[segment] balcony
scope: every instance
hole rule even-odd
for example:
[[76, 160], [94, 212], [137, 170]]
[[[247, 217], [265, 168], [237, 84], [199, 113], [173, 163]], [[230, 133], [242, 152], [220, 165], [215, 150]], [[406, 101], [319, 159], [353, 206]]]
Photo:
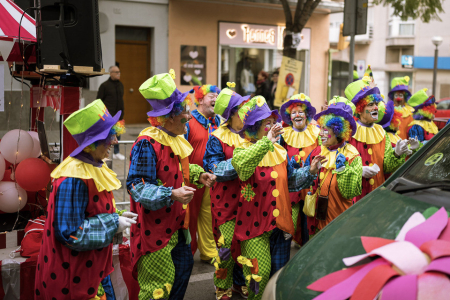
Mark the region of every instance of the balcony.
[[414, 46], [415, 36], [415, 23], [410, 21], [406, 22], [402, 22], [397, 20], [391, 20], [389, 23], [389, 31], [388, 36], [386, 39], [386, 46], [390, 47], [395, 46]]

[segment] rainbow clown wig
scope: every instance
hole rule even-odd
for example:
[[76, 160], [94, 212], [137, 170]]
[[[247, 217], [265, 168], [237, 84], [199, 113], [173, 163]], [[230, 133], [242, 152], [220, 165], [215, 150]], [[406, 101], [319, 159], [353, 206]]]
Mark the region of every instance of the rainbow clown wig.
[[344, 118], [345, 117], [334, 115], [336, 114], [329, 114], [321, 115], [317, 122], [321, 127], [326, 127], [332, 130], [340, 144], [343, 141], [347, 141], [351, 138], [352, 134], [352, 128], [349, 121]]
[[289, 118], [290, 121], [286, 124], [288, 124], [292, 126], [291, 114], [292, 110], [296, 107], [301, 107], [301, 108], [305, 113], [306, 114], [308, 123], [312, 122], [311, 121], [311, 117], [309, 113], [308, 115], [308, 109], [306, 105], [302, 103], [292, 103], [289, 107], [288, 106], [284, 112], [284, 115]]
[[436, 109], [435, 98], [433, 95], [429, 96], [427, 94], [427, 89], [425, 88], [418, 91], [408, 100], [408, 104], [414, 108], [415, 110], [413, 117], [416, 120], [433, 120], [436, 113]]
[[177, 101], [173, 106], [172, 110], [168, 113], [164, 115], [155, 117], [149, 117], [148, 120], [153, 127], [162, 126], [164, 126], [168, 118], [176, 116], [180, 114], [184, 111], [185, 107], [189, 110], [191, 105], [192, 105], [192, 101], [190, 97], [188, 97], [190, 96], [186, 97], [184, 101], [181, 102]]
[[377, 104], [381, 101], [383, 101], [383, 99], [381, 95], [379, 94], [372, 94], [368, 95], [364, 98], [360, 100], [356, 103], [355, 115], [359, 120], [361, 113], [362, 113], [364, 109], [369, 103], [374, 102]]
[[[251, 141], [252, 140], [257, 140], [258, 138], [258, 132], [263, 123], [264, 119], [256, 122], [255, 124], [248, 127], [243, 130], [242, 133], [243, 138]], [[268, 118], [274, 118], [276, 121], [279, 117], [279, 115], [275, 113], [272, 113]]]
[[125, 133], [126, 132], [125, 127], [125, 122], [126, 121], [122, 120], [116, 123], [110, 130], [108, 135], [106, 139], [97, 141], [84, 148], [84, 152], [90, 153], [91, 152], [95, 151], [98, 146], [102, 144], [106, 145], [106, 147], [109, 147], [113, 141], [115, 136], [117, 137]]
[[215, 93], [219, 94], [220, 90], [217, 86], [208, 84], [208, 85], [199, 86], [195, 86], [191, 91], [191, 92], [188, 97], [192, 97], [194, 105], [198, 107], [199, 103], [199, 101], [203, 99], [206, 94], [211, 93]]
[[293, 123], [291, 117], [292, 110], [296, 107], [300, 107], [306, 115], [307, 123], [310, 123], [312, 119], [316, 113], [316, 109], [311, 105], [311, 100], [306, 94], [300, 93], [293, 96], [281, 106], [280, 111], [281, 116], [284, 123], [292, 127]]

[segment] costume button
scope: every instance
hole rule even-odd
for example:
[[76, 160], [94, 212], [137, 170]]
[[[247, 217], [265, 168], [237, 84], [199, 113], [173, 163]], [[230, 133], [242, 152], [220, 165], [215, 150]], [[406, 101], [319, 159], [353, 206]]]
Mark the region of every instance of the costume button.
[[324, 173], [320, 173], [320, 179], [322, 180], [324, 177]]
[[371, 185], [374, 185], [374, 180], [372, 177], [369, 181], [370, 186]]
[[274, 209], [273, 211], [273, 215], [274, 217], [278, 217], [279, 215], [279, 210], [278, 209]]
[[278, 197], [279, 195], [279, 191], [276, 189], [275, 188], [272, 192], [273, 197]]
[[182, 182], [182, 187], [185, 186], [184, 182]]
[[299, 153], [301, 157], [304, 157], [306, 153], [304, 151], [300, 151], [300, 153]]
[[272, 171], [271, 173], [271, 177], [275, 179], [278, 177], [278, 173], [276, 171]]
[[372, 167], [373, 165], [373, 163], [370, 163], [369, 166]]
[[368, 154], [371, 155], [373, 154], [373, 152], [371, 148], [368, 149]]
[[187, 204], [183, 204], [182, 207], [184, 209], [186, 209], [188, 205]]
[[179, 170], [182, 171], [182, 167], [180, 163], [179, 164]]
[[397, 130], [397, 134], [400, 134], [402, 132], [398, 131]]

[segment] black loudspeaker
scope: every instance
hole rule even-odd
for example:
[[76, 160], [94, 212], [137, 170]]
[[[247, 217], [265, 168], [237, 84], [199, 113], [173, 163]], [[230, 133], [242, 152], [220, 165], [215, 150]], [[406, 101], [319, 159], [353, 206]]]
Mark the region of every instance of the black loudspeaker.
[[39, 8], [37, 12], [36, 24], [37, 30], [37, 64], [40, 69], [44, 68], [44, 65], [56, 65], [63, 69], [67, 69], [72, 70], [74, 66], [93, 67], [93, 71], [101, 71], [102, 67], [102, 55], [99, 25], [99, 21], [98, 0], [35, 0], [35, 6]]

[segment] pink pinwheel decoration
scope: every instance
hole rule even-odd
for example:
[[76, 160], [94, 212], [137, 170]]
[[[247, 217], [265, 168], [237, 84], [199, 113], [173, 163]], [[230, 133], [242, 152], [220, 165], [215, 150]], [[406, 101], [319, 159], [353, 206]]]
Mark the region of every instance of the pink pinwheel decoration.
[[[349, 298], [353, 300], [401, 300], [450, 299], [450, 220], [445, 209], [441, 208], [428, 219], [418, 212], [412, 215], [404, 225], [395, 240], [372, 237], [361, 237], [361, 242], [367, 253], [343, 259], [344, 265], [351, 267], [330, 274], [316, 281], [308, 286], [309, 289], [324, 292], [313, 300], [344, 300]], [[369, 263], [352, 267], [351, 266], [369, 257], [376, 258]]]

